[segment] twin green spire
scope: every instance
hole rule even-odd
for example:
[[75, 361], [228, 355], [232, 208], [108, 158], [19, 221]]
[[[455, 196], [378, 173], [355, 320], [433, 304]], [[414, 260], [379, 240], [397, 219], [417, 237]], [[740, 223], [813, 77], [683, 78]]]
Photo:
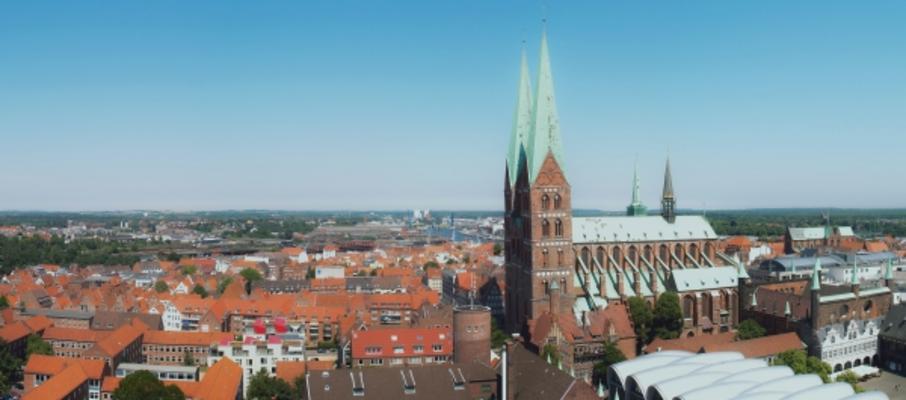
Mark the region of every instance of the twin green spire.
[[524, 49], [523, 50], [521, 56], [520, 76], [516, 107], [512, 132], [508, 151], [507, 162], [509, 177], [509, 183], [511, 187], [515, 185], [521, 163], [526, 158], [526, 148], [527, 140], [530, 135], [531, 128], [532, 106], [532, 98], [528, 65]]
[[647, 209], [641, 201], [640, 196], [640, 182], [637, 169], [637, 160], [634, 166], [633, 184], [632, 191], [632, 199], [630, 204], [627, 208], [627, 216], [645, 216], [647, 213]]
[[529, 183], [534, 182], [548, 153], [551, 153], [561, 169], [564, 168], [562, 147], [549, 53], [545, 31], [541, 39], [539, 69], [533, 97], [531, 93], [531, 88], [528, 82], [528, 69], [523, 52], [515, 121], [511, 137], [507, 162], [510, 173], [510, 185], [514, 185], [521, 165], [520, 154], [524, 153], [529, 175]]

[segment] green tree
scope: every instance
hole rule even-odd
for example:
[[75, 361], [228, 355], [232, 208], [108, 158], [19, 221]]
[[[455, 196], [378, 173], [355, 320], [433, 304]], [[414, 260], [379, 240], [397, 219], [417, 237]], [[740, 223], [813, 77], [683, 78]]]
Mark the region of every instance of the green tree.
[[222, 294], [230, 284], [234, 281], [232, 276], [227, 276], [219, 282], [218, 283], [217, 292], [218, 294]]
[[0, 393], [8, 393], [10, 389], [10, 385], [13, 383], [22, 381], [22, 361], [11, 353], [7, 344], [4, 340], [0, 339]]
[[41, 337], [34, 334], [28, 335], [26, 350], [27, 357], [33, 354], [48, 355], [54, 355], [52, 346], [41, 338]]
[[429, 261], [424, 264], [423, 269], [426, 270], [432, 268], [439, 268], [439, 266], [437, 262], [435, 261]]
[[603, 359], [595, 364], [593, 370], [593, 382], [601, 382], [605, 381], [607, 370], [611, 365], [624, 361], [627, 359], [624, 353], [612, 342], [604, 342]]
[[281, 379], [269, 376], [265, 369], [262, 369], [253, 375], [250, 381], [246, 396], [247, 399], [254, 400], [294, 400], [294, 391], [290, 384]]
[[654, 320], [654, 314], [646, 301], [642, 297], [635, 296], [628, 299], [629, 312], [632, 320], [637, 338], [637, 353], [642, 346], [650, 342], [651, 338], [652, 327]]
[[0, 296], [0, 310], [4, 310], [8, 308], [10, 306], [8, 298], [4, 295], [2, 296]]
[[837, 375], [835, 379], [836, 382], [841, 382], [850, 384], [856, 393], [861, 393], [865, 389], [858, 385], [859, 381], [859, 377], [853, 371], [847, 370]]
[[194, 356], [192, 352], [188, 350], [184, 351], [184, 355], [182, 364], [185, 366], [195, 366], [195, 361]]
[[303, 399], [307, 394], [307, 383], [304, 374], [301, 374], [294, 378], [293, 383], [293, 388], [296, 398]]
[[499, 256], [502, 252], [503, 249], [500, 243], [495, 243], [493, 247], [493, 253], [495, 256]]
[[136, 399], [151, 400], [184, 400], [185, 396], [179, 388], [173, 385], [164, 385], [152, 372], [142, 370], [131, 373], [120, 381], [119, 385], [112, 395], [112, 400], [132, 400]]
[[540, 355], [542, 359], [547, 360], [549, 357], [551, 361], [555, 366], [560, 360], [560, 356], [559, 351], [555, 345], [550, 343], [545, 345], [542, 349]]
[[683, 324], [683, 317], [679, 302], [679, 298], [677, 294], [672, 292], [664, 292], [658, 299], [654, 308], [653, 327], [656, 336], [663, 339], [671, 339], [678, 338], [681, 332]]
[[789, 367], [797, 374], [815, 374], [821, 377], [824, 382], [829, 382], [829, 376], [831, 372], [831, 367], [816, 357], [807, 355], [804, 350], [791, 350], [779, 353], [774, 360], [772, 365], [784, 365]]
[[262, 275], [257, 269], [251, 268], [245, 268], [239, 273], [247, 282], [252, 283], [263, 279]]
[[193, 265], [189, 265], [187, 266], [186, 266], [181, 269], [181, 273], [184, 275], [194, 275], [197, 271], [197, 267]]
[[154, 288], [156, 292], [161, 293], [168, 291], [169, 291], [169, 287], [166, 282], [160, 280], [155, 283]]
[[193, 289], [193, 293], [194, 293], [202, 297], [203, 298], [207, 298], [208, 294], [207, 290], [201, 285], [200, 284], [196, 284]]
[[735, 338], [737, 340], [748, 340], [765, 336], [766, 332], [765, 328], [763, 327], [757, 322], [751, 319], [748, 319], [740, 323]]
[[315, 269], [310, 267], [309, 267], [306, 272], [306, 279], [314, 279], [315, 277]]
[[503, 346], [508, 337], [499, 327], [496, 320], [492, 318], [491, 321], [491, 342], [492, 348], [499, 348]]

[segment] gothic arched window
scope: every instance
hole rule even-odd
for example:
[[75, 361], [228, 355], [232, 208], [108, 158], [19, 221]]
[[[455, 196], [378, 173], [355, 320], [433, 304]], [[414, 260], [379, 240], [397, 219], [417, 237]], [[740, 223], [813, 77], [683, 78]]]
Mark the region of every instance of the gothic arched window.
[[561, 220], [557, 219], [555, 222], [555, 236], [559, 237], [563, 236], [563, 225]]
[[599, 246], [597, 249], [596, 256], [598, 263], [602, 267], [606, 265], [606, 260], [605, 262], [606, 256], [605, 251], [603, 247]]
[[550, 235], [550, 225], [549, 221], [545, 219], [546, 220], [542, 220], [542, 236], [545, 237], [549, 237]]
[[544, 193], [541, 198], [541, 206], [543, 210], [548, 210], [550, 207], [550, 199], [548, 195]]
[[560, 195], [559, 194], [555, 194], [554, 197], [554, 209], [560, 209], [562, 205], [562, 200]]
[[542, 252], [542, 263], [543, 267], [548, 267], [549, 265], [549, 252], [547, 249], [543, 249]]
[[558, 254], [557, 255], [557, 264], [558, 266], [562, 266], [563, 264], [563, 250], [562, 248], [557, 250]]

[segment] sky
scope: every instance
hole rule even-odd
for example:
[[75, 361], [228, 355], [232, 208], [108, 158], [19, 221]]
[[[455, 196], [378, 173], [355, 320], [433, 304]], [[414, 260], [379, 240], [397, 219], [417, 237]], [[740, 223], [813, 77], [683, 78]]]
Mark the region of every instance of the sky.
[[254, 208], [299, 210], [502, 209], [505, 159], [515, 105], [520, 51], [524, 46], [535, 73], [543, 18], [547, 28], [568, 180], [572, 188], [574, 208], [622, 210], [630, 201], [633, 164], [637, 159], [644, 203], [657, 208], [665, 159], [670, 154], [678, 207], [716, 209], [788, 207], [906, 207], [906, 1], [659, 1], [639, 2], [329, 1], [32, 1], [0, 2], [0, 210], [205, 210]]

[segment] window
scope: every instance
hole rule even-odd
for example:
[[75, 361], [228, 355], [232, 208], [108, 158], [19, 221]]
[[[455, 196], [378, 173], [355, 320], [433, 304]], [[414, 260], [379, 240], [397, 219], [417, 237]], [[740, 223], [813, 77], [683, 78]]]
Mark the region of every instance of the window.
[[547, 249], [543, 249], [542, 252], [542, 263], [543, 267], [548, 267], [549, 265], [549, 252]]
[[548, 195], [544, 193], [541, 198], [541, 206], [543, 210], [548, 210], [550, 207], [550, 199]]
[[424, 349], [425, 348], [421, 345], [414, 345], [413, 348], [413, 352], [416, 353], [423, 353]]
[[561, 198], [559, 194], [555, 194], [554, 197], [554, 209], [560, 209], [562, 206], [562, 202]]
[[550, 235], [550, 226], [549, 221], [545, 219], [546, 220], [542, 220], [542, 237], [549, 237]]
[[561, 220], [557, 219], [555, 223], [555, 236], [560, 237], [564, 236], [563, 235], [563, 225]]
[[435, 352], [440, 352], [443, 350], [443, 346], [440, 344], [435, 344], [432, 346], [432, 350]]
[[393, 353], [396, 354], [400, 354], [404, 353], [404, 347], [402, 346], [394, 346], [393, 349]]

